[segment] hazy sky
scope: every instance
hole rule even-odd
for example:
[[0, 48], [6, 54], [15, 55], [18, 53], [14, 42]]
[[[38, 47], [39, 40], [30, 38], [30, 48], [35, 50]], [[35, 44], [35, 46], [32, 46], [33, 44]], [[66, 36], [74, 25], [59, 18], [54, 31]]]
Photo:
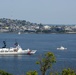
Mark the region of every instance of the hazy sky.
[[38, 23], [39, 25], [39, 23], [46, 24], [76, 24], [76, 0], [0, 0], [0, 18], [7, 18], [16, 19], [29, 21], [34, 23]]

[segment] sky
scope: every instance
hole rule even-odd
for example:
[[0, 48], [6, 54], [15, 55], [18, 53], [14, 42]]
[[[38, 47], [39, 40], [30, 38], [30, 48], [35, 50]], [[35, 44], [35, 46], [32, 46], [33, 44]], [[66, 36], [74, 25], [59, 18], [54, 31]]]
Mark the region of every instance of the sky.
[[34, 23], [38, 23], [38, 24], [42, 23], [43, 24], [76, 24], [76, 0], [0, 0], [0, 18], [6, 18], [13, 19], [24, 20]]

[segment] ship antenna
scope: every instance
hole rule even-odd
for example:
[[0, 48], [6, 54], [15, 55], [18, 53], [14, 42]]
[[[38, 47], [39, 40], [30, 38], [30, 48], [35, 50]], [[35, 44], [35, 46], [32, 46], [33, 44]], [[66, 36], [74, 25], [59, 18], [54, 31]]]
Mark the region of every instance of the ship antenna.
[[18, 43], [15, 38], [15, 46], [18, 46]]
[[1, 48], [6, 48], [6, 41], [3, 41], [4, 46]]

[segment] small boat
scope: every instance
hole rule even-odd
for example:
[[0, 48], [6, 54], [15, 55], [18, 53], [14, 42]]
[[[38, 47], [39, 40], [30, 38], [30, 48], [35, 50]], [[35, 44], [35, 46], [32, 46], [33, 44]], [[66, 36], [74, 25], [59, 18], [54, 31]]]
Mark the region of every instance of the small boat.
[[62, 46], [59, 48], [56, 49], [59, 50], [65, 50], [68, 49]]
[[22, 32], [18, 32], [19, 36], [21, 33]]
[[3, 41], [4, 45], [1, 49], [0, 47], [0, 55], [30, 55], [35, 54], [37, 50], [32, 50], [28, 49], [24, 50], [21, 48], [19, 44], [15, 43], [16, 47], [14, 48], [15, 47], [6, 48], [6, 43], [7, 42]]

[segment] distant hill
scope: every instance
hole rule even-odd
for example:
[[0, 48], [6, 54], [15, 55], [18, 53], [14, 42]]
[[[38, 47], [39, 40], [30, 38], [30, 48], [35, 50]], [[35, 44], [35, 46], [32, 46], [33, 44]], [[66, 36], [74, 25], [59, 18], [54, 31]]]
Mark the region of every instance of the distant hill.
[[1, 18], [0, 21], [0, 25], [9, 25], [7, 26], [12, 25], [24, 25], [22, 26], [27, 25], [39, 25], [36, 23], [32, 23], [28, 21], [24, 20], [19, 20], [15, 19], [17, 20], [5, 18]]

